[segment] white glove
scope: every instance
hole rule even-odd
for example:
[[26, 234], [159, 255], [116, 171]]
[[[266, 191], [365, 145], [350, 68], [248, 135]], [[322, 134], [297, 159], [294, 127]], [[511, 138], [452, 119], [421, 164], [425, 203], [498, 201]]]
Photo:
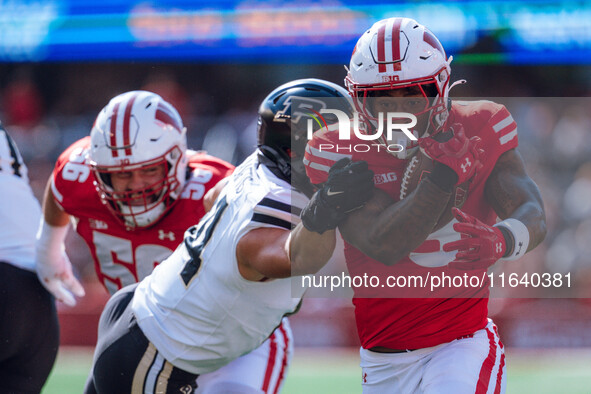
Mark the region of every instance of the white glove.
[[70, 306], [77, 305], [74, 296], [82, 297], [86, 294], [80, 282], [73, 275], [71, 262], [65, 252], [65, 247], [64, 242], [68, 227], [51, 226], [42, 219], [39, 230], [37, 234], [36, 251], [36, 269], [39, 279], [45, 288], [58, 300]]

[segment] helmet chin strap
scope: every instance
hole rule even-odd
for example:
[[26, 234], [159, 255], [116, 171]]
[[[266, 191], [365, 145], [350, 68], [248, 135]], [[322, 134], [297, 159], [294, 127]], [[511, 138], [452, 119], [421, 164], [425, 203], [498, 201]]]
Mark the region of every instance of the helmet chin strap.
[[274, 149], [270, 147], [265, 145], [260, 145], [259, 150], [264, 154], [260, 155], [259, 153], [259, 161], [263, 164], [267, 166], [274, 174], [280, 178], [290, 182], [291, 174], [291, 165], [286, 161], [280, 157], [279, 153]]
[[[291, 184], [291, 186], [305, 195], [309, 198], [313, 195], [316, 189], [310, 182], [308, 177], [303, 173], [293, 170], [290, 164], [288, 164], [282, 160], [278, 160], [283, 163], [283, 165], [271, 159], [263, 154], [259, 154], [258, 157], [259, 163], [263, 164], [275, 175]], [[273, 149], [262, 145], [259, 149], [264, 152], [263, 148], [273, 151]], [[289, 176], [285, 175], [289, 172]]]

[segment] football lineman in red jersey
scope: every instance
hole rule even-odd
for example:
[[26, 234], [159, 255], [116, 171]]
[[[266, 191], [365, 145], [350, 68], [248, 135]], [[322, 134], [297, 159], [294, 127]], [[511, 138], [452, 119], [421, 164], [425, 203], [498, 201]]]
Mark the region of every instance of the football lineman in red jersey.
[[[515, 260], [538, 245], [545, 237], [545, 215], [539, 189], [526, 173], [523, 160], [517, 150], [517, 126], [505, 106], [490, 101], [456, 102], [449, 99], [451, 63], [438, 39], [425, 27], [410, 18], [391, 18], [377, 22], [360, 37], [353, 53], [345, 82], [362, 120], [365, 136], [351, 133], [351, 140], [341, 140], [335, 127], [329, 127], [315, 134], [306, 151], [307, 172], [313, 184], [324, 184], [332, 166], [340, 160], [366, 161], [374, 174], [375, 191], [371, 200], [362, 208], [343, 217], [332, 215], [322, 203], [327, 187], [323, 186], [312, 199], [317, 206], [302, 212], [303, 223], [309, 230], [321, 232], [338, 226], [345, 241], [345, 255], [350, 275], [418, 275], [467, 272], [486, 278], [486, 269], [499, 260]], [[391, 297], [382, 290], [355, 289], [354, 303], [357, 327], [362, 346], [360, 351], [364, 393], [413, 393], [417, 392], [466, 393], [497, 393], [505, 390], [505, 356], [496, 327], [487, 316], [488, 286], [482, 288], [450, 290], [412, 297]], [[413, 138], [394, 132], [389, 140], [381, 137], [379, 143], [367, 144], [366, 135], [377, 134], [378, 112], [409, 112], [417, 117], [412, 129]], [[433, 161], [433, 168], [408, 195], [401, 199], [400, 193], [409, 159], [422, 153]], [[456, 199], [460, 184], [469, 184], [461, 209], [447, 207], [451, 199]], [[453, 211], [453, 219], [437, 228], [446, 207]], [[354, 144], [366, 142], [361, 150]], [[384, 149], [395, 142], [396, 148]]]
[[[38, 271], [43, 284], [61, 301], [69, 305], [76, 304], [73, 295], [84, 296], [84, 290], [72, 273], [71, 265], [64, 251], [64, 241], [70, 219], [79, 235], [84, 239], [92, 255], [98, 279], [111, 294], [123, 287], [143, 279], [182, 242], [185, 230], [199, 221], [211, 205], [205, 196], [220, 180], [232, 173], [234, 167], [230, 164], [201, 152], [187, 150], [185, 129], [176, 109], [156, 94], [145, 91], [132, 91], [114, 97], [99, 113], [89, 136], [74, 143], [59, 157], [47, 187], [43, 207], [44, 215], [37, 244]], [[220, 384], [234, 384], [243, 391], [260, 388], [268, 374], [267, 386], [273, 389], [281, 387], [292, 350], [291, 332], [288, 320], [284, 319], [283, 323], [260, 347], [213, 373], [200, 376], [198, 394], [214, 390]]]

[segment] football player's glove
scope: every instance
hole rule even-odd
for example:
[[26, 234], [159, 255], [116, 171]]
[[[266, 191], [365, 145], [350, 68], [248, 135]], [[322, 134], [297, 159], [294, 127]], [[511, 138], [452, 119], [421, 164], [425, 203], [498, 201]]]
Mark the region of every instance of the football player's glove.
[[450, 242], [443, 245], [443, 250], [447, 252], [457, 250], [456, 259], [449, 263], [449, 267], [466, 270], [470, 270], [483, 268], [486, 269], [491, 266], [498, 260], [504, 256], [507, 251], [507, 241], [500, 227], [490, 226], [484, 223], [472, 216], [454, 207], [452, 211], [455, 217], [460, 222], [453, 225], [454, 230], [461, 234], [461, 239], [456, 241]]
[[479, 159], [482, 150], [477, 147], [481, 139], [475, 136], [468, 139], [461, 124], [455, 124], [452, 126], [453, 134], [452, 138], [444, 142], [439, 142], [432, 137], [428, 137], [419, 139], [419, 145], [422, 152], [433, 160], [449, 167], [457, 174], [458, 178], [455, 185], [461, 184], [472, 178], [476, 171], [482, 166]]
[[375, 185], [373, 181], [374, 173], [369, 168], [366, 161], [353, 162], [348, 158], [343, 158], [331, 167], [327, 180], [323, 185], [313, 196], [301, 213], [302, 223], [309, 230], [321, 234], [328, 230], [336, 228], [341, 221], [345, 219], [348, 213], [360, 208], [372, 197]]
[[65, 252], [65, 247], [63, 242], [67, 231], [67, 226], [59, 227], [49, 225], [43, 220], [37, 236], [36, 251], [36, 269], [39, 280], [48, 291], [58, 300], [70, 306], [76, 305], [76, 301], [74, 295], [81, 297], [85, 295], [83, 287], [73, 274], [71, 262]]

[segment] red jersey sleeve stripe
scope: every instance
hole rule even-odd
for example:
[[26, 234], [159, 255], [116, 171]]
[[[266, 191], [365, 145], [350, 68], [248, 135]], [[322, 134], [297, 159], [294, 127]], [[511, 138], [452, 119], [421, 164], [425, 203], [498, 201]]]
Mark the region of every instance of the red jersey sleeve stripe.
[[501, 145], [503, 145], [514, 139], [516, 136], [517, 138], [517, 126], [518, 125], [514, 124], [513, 129], [500, 137], [500, 141]]
[[330, 161], [334, 163], [344, 158], [352, 158], [352, 155], [333, 152], [326, 150], [322, 150], [322, 144], [320, 144], [318, 148], [308, 145], [306, 147], [306, 153], [310, 156]]
[[308, 167], [306, 171], [311, 183], [317, 185], [326, 182], [328, 175], [328, 171], [323, 171], [315, 169]]
[[329, 169], [330, 171], [330, 166], [324, 165], [309, 161], [308, 159], [304, 158], [303, 161], [304, 165], [308, 167], [316, 170], [321, 171], [328, 173]]
[[506, 111], [501, 111], [499, 112], [503, 112], [507, 115], [493, 125], [493, 130], [497, 133], [509, 126], [513, 123], [514, 124], [515, 122], [512, 116], [505, 110]]

